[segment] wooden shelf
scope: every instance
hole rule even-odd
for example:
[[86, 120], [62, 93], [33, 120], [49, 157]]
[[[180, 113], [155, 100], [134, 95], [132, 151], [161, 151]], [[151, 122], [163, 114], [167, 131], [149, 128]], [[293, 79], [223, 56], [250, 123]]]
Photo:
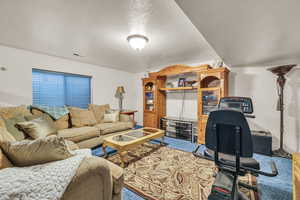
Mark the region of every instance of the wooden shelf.
[[198, 88], [196, 87], [177, 87], [175, 88], [161, 88], [158, 90], [163, 91], [169, 91], [184, 90], [193, 90]]
[[221, 88], [219, 87], [211, 87], [209, 88], [200, 88], [201, 91], [209, 91], [218, 90]]

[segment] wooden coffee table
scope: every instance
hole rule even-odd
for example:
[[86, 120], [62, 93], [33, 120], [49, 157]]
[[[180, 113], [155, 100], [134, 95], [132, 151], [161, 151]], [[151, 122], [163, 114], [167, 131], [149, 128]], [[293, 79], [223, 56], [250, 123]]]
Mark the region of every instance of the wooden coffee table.
[[154, 128], [149, 128], [145, 127], [140, 129], [126, 131], [116, 135], [105, 138], [102, 147], [105, 157], [107, 157], [106, 147], [108, 146], [113, 148], [116, 149], [120, 157], [121, 161], [121, 167], [123, 167], [124, 169], [125, 164], [124, 160], [124, 156], [130, 148], [131, 149], [132, 149], [139, 145], [143, 144], [151, 140], [161, 138], [161, 144], [164, 144], [164, 139], [165, 131], [163, 130], [158, 129]]

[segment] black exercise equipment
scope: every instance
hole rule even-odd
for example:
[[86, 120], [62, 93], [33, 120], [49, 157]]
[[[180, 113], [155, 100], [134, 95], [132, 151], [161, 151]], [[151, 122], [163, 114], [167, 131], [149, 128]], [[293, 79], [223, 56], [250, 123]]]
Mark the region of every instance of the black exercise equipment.
[[[214, 161], [218, 168], [218, 172], [208, 199], [211, 200], [247, 200], [248, 198], [244, 194], [240, 192], [238, 186], [245, 187], [249, 189], [255, 190], [258, 188], [246, 184], [238, 182], [238, 176], [248, 173], [255, 175], [276, 176], [278, 173], [275, 163], [271, 162], [272, 173], [260, 171], [259, 163], [254, 159], [252, 158], [253, 154], [252, 136], [245, 116], [254, 117], [250, 115], [253, 111], [252, 102], [250, 98], [251, 106], [244, 104], [236, 105], [236, 109], [228, 108], [230, 106], [222, 106], [221, 102], [219, 108], [220, 109], [210, 112], [207, 123], [205, 140], [207, 149], [204, 155], [198, 153], [199, 145], [193, 153], [196, 156]], [[245, 99], [249, 104], [249, 99]]]
[[[226, 109], [230, 108], [231, 109], [235, 109], [241, 111], [248, 118], [255, 118], [254, 114], [253, 116], [254, 109], [251, 98], [243, 97], [238, 97], [234, 96], [236, 97], [225, 97], [221, 98], [219, 103], [218, 105], [218, 109]], [[252, 136], [253, 144], [253, 152], [270, 156], [272, 156], [272, 136], [270, 132], [265, 130], [257, 129], [256, 128], [253, 130], [250, 128]]]

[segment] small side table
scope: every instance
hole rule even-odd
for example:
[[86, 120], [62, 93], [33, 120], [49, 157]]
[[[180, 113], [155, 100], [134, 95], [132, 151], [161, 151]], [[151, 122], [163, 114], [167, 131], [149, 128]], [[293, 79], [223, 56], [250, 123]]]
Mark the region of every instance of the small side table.
[[134, 122], [135, 115], [134, 117], [136, 111], [137, 112], [139, 111], [135, 110], [123, 110], [119, 112], [121, 113], [119, 114], [125, 114], [131, 116], [132, 114], [132, 118]]

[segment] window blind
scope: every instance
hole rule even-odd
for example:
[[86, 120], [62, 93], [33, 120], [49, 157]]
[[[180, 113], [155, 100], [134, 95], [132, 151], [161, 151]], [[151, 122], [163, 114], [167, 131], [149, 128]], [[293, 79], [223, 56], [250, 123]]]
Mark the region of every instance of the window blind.
[[91, 103], [91, 77], [79, 75], [75, 75], [66, 73], [53, 72], [35, 69], [32, 69], [32, 84], [33, 104], [37, 105], [58, 106], [65, 106], [63, 105], [85, 108]]

